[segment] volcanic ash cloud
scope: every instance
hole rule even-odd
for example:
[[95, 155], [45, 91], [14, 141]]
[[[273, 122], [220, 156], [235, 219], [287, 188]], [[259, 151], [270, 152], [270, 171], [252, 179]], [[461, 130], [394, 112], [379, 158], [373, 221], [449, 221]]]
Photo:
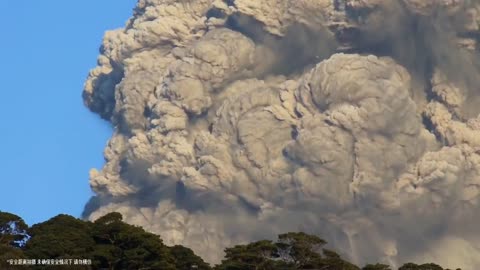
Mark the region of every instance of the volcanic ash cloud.
[[110, 211], [122, 212], [126, 221], [161, 235], [167, 244], [182, 244], [190, 247], [210, 261], [217, 262], [226, 246], [276, 235], [281, 232], [301, 230], [322, 235], [356, 263], [382, 261], [394, 265], [407, 261], [434, 261], [449, 267], [480, 268], [480, 236], [476, 227], [479, 221], [480, 176], [479, 57], [476, 38], [479, 34], [480, 5], [479, 1], [277, 0], [195, 0], [140, 0], [125, 28], [106, 32], [97, 67], [90, 71], [83, 94], [86, 105], [115, 127], [104, 153], [106, 163], [100, 171], [91, 170], [90, 183], [95, 194], [85, 208], [84, 217], [94, 219]]

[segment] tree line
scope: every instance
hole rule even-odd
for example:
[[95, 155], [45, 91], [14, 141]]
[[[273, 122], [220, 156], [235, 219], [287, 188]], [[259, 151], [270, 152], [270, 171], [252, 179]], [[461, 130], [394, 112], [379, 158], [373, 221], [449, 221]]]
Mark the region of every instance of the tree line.
[[[143, 228], [122, 222], [122, 214], [115, 212], [110, 213], [93, 222], [81, 220], [68, 215], [59, 215], [30, 227], [17, 215], [0, 211], [0, 269], [63, 269], [148, 270], [303, 270], [311, 269], [334, 270], [393, 270], [390, 266], [382, 264], [370, 264], [361, 268], [345, 260], [335, 251], [325, 248], [326, 241], [317, 236], [299, 232], [291, 232], [279, 235], [277, 241], [263, 240], [242, 245], [226, 248], [224, 258], [218, 265], [211, 266], [189, 248], [180, 245], [170, 246], [165, 245], [159, 236], [145, 231]], [[11, 265], [12, 260], [35, 259], [45, 259], [68, 260], [68, 259], [89, 259], [89, 265]], [[406, 263], [397, 270], [449, 270], [432, 263], [419, 265], [412, 263]]]

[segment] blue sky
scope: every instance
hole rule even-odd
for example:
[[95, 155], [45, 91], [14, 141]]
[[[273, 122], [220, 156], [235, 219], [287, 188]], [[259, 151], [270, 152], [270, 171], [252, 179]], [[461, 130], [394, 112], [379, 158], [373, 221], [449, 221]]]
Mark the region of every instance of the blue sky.
[[122, 27], [130, 16], [136, 0], [88, 0], [76, 1], [54, 0], [43, 1], [33, 0], [0, 0], [0, 23], [3, 27], [0, 44], [0, 210], [14, 213], [21, 216], [29, 225], [46, 220], [58, 214], [63, 213], [79, 216], [85, 203], [92, 194], [88, 184], [88, 170], [93, 167], [100, 168], [103, 163], [103, 149], [111, 133], [109, 124], [87, 110], [83, 105], [81, 94], [84, 81], [89, 70], [95, 66], [99, 46], [105, 30]]

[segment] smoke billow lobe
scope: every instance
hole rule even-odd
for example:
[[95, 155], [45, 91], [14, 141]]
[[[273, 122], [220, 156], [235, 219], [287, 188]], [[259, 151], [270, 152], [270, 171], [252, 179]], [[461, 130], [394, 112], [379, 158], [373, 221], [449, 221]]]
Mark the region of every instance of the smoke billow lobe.
[[480, 266], [480, 248], [474, 226], [479, 221], [478, 208], [480, 189], [480, 127], [478, 90], [479, 60], [478, 46], [480, 1], [410, 0], [323, 0], [213, 1], [140, 0], [125, 28], [106, 32], [97, 66], [88, 75], [83, 95], [85, 103], [90, 109], [111, 122], [115, 129], [104, 153], [106, 162], [101, 171], [90, 171], [90, 183], [95, 194], [85, 208], [84, 216], [92, 219], [111, 211], [121, 212], [127, 221], [160, 234], [167, 244], [185, 244], [212, 262], [218, 261], [224, 246], [276, 235], [280, 231], [301, 230], [330, 237], [329, 242], [360, 264], [380, 260], [395, 265], [404, 261], [435, 261], [447, 266], [474, 269]]

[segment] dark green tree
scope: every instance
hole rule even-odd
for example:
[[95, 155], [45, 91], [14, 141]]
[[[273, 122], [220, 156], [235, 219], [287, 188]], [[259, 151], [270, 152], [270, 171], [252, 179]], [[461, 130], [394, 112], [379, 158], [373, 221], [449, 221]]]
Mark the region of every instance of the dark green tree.
[[26, 258], [21, 248], [25, 243], [29, 239], [26, 231], [28, 227], [23, 220], [23, 219], [16, 215], [9, 213], [0, 211], [0, 269], [27, 269], [23, 267], [14, 266], [10, 266], [7, 260], [22, 259]]
[[[27, 232], [32, 236], [25, 247], [25, 253], [29, 258], [44, 259], [62, 259], [71, 258], [92, 259], [92, 267], [81, 267], [81, 269], [168, 269], [175, 269], [175, 261], [168, 247], [163, 244], [159, 236], [146, 232], [142, 228], [127, 224], [122, 221], [122, 216], [118, 213], [110, 213], [93, 222], [84, 221], [67, 215], [59, 215], [45, 222], [32, 226]], [[65, 268], [71, 269], [71, 266]]]
[[[27, 257], [33, 259], [90, 259], [90, 254], [94, 250], [95, 243], [90, 235], [91, 226], [91, 222], [87, 222], [68, 215], [60, 214], [44, 222], [36, 224], [31, 227], [27, 231], [31, 238], [24, 247], [24, 251]], [[77, 266], [65, 265], [63, 266], [55, 266], [56, 270], [79, 269], [91, 269], [91, 266]], [[51, 269], [51, 266], [37, 266], [30, 269]]]
[[167, 246], [165, 246], [159, 236], [147, 232], [140, 227], [127, 224], [122, 221], [122, 216], [118, 213], [110, 213], [100, 218], [93, 223], [92, 232], [92, 236], [95, 242], [95, 248], [91, 254], [94, 268], [112, 269], [136, 269], [163, 269], [168, 270], [170, 269], [175, 270], [175, 261]]
[[314, 268], [317, 269], [327, 269], [355, 270], [361, 270], [357, 266], [349, 262], [342, 259], [340, 255], [333, 251], [328, 249], [322, 248], [323, 253], [323, 257], [319, 259], [312, 261], [314, 262], [310, 265]]
[[29, 258], [46, 259], [68, 259], [89, 258], [88, 256], [93, 250], [95, 243], [90, 235], [91, 223], [66, 215], [61, 214], [45, 222], [34, 225], [27, 231], [31, 237], [25, 247], [25, 252]]
[[263, 240], [245, 245], [237, 245], [231, 248], [227, 248], [225, 251], [225, 258], [220, 265], [216, 267], [216, 269], [229, 270], [265, 270], [279, 268], [277, 269], [284, 268], [289, 265], [282, 261], [275, 259], [279, 257], [277, 247], [272, 241], [267, 240]]
[[436, 264], [431, 263], [419, 265], [412, 263], [407, 263], [400, 267], [399, 270], [444, 270], [442, 267]]
[[278, 247], [279, 253], [283, 260], [293, 263], [297, 268], [306, 267], [310, 267], [314, 261], [315, 263], [322, 258], [320, 253], [322, 250], [322, 246], [326, 245], [326, 241], [316, 236], [307, 234], [302, 232], [290, 232], [288, 233], [279, 235], [276, 245]]
[[392, 270], [390, 266], [388, 265], [382, 264], [376, 263], [378, 264], [369, 264], [362, 268], [362, 270]]
[[170, 252], [173, 257], [175, 262], [175, 266], [177, 270], [197, 270], [195, 269], [202, 270], [207, 270], [211, 269], [210, 265], [204, 262], [203, 259], [196, 255], [194, 253], [191, 249], [180, 245], [176, 245], [169, 248]]
[[279, 239], [276, 244], [279, 250], [278, 253], [283, 260], [293, 263], [294, 269], [327, 269], [358, 270], [360, 269], [358, 267], [342, 259], [340, 255], [333, 251], [322, 247], [327, 243], [325, 241], [317, 236], [307, 234], [302, 232], [288, 233], [279, 235]]
[[292, 270], [301, 269], [360, 270], [356, 266], [344, 260], [335, 252], [327, 249], [322, 248], [326, 243], [324, 240], [316, 236], [303, 233], [289, 233], [279, 235], [278, 241], [274, 243], [268, 240], [260, 241], [245, 245], [238, 245], [232, 248], [227, 248], [225, 258], [220, 265], [216, 266], [216, 269], [227, 270]]
[[0, 211], [0, 245], [15, 247], [21, 247], [25, 242], [28, 238], [27, 231], [28, 227], [21, 217], [10, 213]]

